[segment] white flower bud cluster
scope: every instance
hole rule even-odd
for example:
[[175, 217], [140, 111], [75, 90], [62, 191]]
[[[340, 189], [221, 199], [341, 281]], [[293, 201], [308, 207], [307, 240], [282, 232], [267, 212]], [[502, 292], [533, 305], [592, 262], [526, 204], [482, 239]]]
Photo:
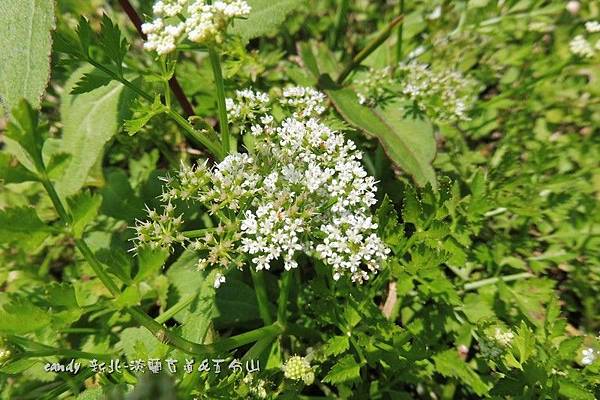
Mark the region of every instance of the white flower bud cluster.
[[[203, 166], [195, 168], [183, 167], [178, 174], [167, 178], [162, 200], [170, 203], [177, 199], [197, 202], [224, 224], [202, 238], [189, 242], [190, 247], [203, 255], [198, 267], [213, 266], [219, 268], [240, 267], [249, 262], [255, 270], [269, 269], [275, 260], [281, 260], [286, 270], [298, 267], [297, 258], [301, 252], [320, 260], [330, 267], [334, 278], [349, 276], [353, 281], [362, 283], [378, 270], [390, 251], [376, 234], [377, 226], [371, 214], [370, 207], [375, 204], [376, 181], [368, 176], [360, 162], [361, 155], [354, 144], [320, 122], [318, 114], [324, 111], [324, 95], [309, 88], [288, 88], [274, 102], [290, 116], [277, 123], [272, 115], [262, 113], [272, 101], [262, 93], [237, 92], [237, 98], [242, 101], [228, 100], [231, 115], [241, 116], [237, 123], [245, 123], [239, 130], [248, 129], [255, 138], [251, 153], [231, 154], [211, 170]], [[218, 286], [224, 281], [219, 277], [214, 286]], [[137, 228], [147, 235], [148, 228]]]
[[460, 72], [453, 70], [433, 70], [425, 64], [415, 63], [399, 64], [395, 68], [371, 69], [366, 78], [357, 80], [356, 86], [360, 103], [371, 107], [375, 107], [392, 98], [397, 97], [406, 99], [420, 111], [436, 122], [445, 123], [470, 120], [468, 113], [475, 102], [476, 83], [464, 77]]
[[147, 247], [154, 249], [163, 248], [171, 250], [176, 243], [181, 243], [185, 241], [185, 236], [180, 232], [183, 221], [181, 215], [175, 218], [175, 207], [169, 202], [163, 208], [162, 213], [157, 212], [155, 209], [146, 208], [149, 220], [143, 221], [138, 220], [135, 229], [137, 235], [133, 238], [136, 248]]
[[589, 37], [587, 37], [581, 34], [576, 35], [570, 42], [569, 45], [570, 51], [575, 55], [582, 58], [593, 58], [600, 50], [600, 36], [596, 40], [595, 45], [592, 45], [594, 33], [600, 33], [600, 22], [596, 21], [589, 21], [584, 24]]
[[309, 362], [304, 358], [296, 355], [288, 359], [282, 368], [285, 377], [292, 380], [301, 381], [306, 385], [310, 385], [314, 382], [315, 376], [314, 372]]
[[[225, 29], [232, 19], [247, 16], [250, 12], [250, 7], [246, 1], [240, 0], [218, 0], [210, 3], [203, 0], [161, 0], [154, 4], [153, 8], [154, 20], [142, 25], [142, 30], [147, 36], [147, 40], [144, 46], [146, 50], [155, 51], [160, 55], [167, 54], [174, 51], [178, 42], [186, 35], [189, 40], [200, 44], [209, 43], [222, 43]], [[187, 16], [182, 15], [187, 6]]]

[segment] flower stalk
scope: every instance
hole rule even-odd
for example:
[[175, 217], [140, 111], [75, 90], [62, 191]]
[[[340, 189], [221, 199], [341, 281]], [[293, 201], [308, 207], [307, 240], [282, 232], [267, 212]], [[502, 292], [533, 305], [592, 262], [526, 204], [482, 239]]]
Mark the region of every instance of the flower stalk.
[[225, 98], [224, 82], [221, 68], [220, 57], [214, 46], [209, 46], [208, 49], [210, 61], [214, 77], [216, 87], [218, 115], [220, 132], [221, 132], [221, 142], [223, 154], [228, 154], [230, 151], [230, 137], [229, 128]]

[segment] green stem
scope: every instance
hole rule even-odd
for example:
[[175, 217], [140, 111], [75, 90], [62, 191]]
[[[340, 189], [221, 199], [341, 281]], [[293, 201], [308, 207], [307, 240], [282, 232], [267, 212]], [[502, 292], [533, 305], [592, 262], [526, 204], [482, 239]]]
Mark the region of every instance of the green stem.
[[[397, 34], [396, 53], [396, 62], [400, 62], [402, 60], [403, 42], [403, 28], [404, 24], [400, 24], [398, 28]], [[404, 0], [400, 0], [400, 15], [404, 15], [405, 8], [405, 4]]]
[[[169, 107], [166, 107], [166, 114], [185, 130], [183, 131], [189, 139], [204, 146], [210, 153], [221, 161], [223, 157], [220, 146], [212, 141], [212, 140], [199, 132], [190, 124], [188, 120]], [[153, 97], [131, 82], [115, 73], [101, 64], [89, 58], [88, 62], [108, 75], [113, 79], [118, 81], [135, 92], [148, 101], [153, 101]]]
[[196, 142], [198, 142], [207, 148], [212, 155], [216, 157], [219, 161], [223, 159], [223, 152], [219, 145], [211, 140], [207, 137], [199, 132], [182, 116], [176, 112], [169, 108], [166, 112], [174, 121], [184, 129], [184, 131], [189, 138]]
[[395, 18], [372, 40], [367, 45], [364, 49], [360, 51], [344, 69], [337, 79], [337, 83], [341, 85], [354, 69], [360, 65], [364, 59], [365, 59], [385, 41], [390, 35], [396, 26], [403, 21], [404, 17], [405, 16], [401, 15]]
[[335, 28], [330, 45], [330, 49], [336, 49], [345, 30], [347, 17], [349, 6], [349, 0], [341, 0], [337, 12], [336, 19]]
[[534, 275], [528, 272], [523, 273], [519, 273], [511, 275], [507, 275], [502, 277], [497, 277], [489, 278], [469, 283], [464, 285], [464, 290], [467, 291], [472, 290], [488, 285], [494, 284], [500, 281], [507, 282], [534, 277]]
[[213, 227], [215, 228], [205, 228], [196, 230], [184, 231], [181, 233], [187, 238], [195, 238], [202, 237], [207, 233], [214, 232], [219, 228]]
[[193, 294], [185, 297], [178, 302], [170, 308], [164, 312], [154, 319], [157, 322], [161, 324], [165, 323], [167, 321], [189, 305], [197, 298], [198, 294]]
[[76, 239], [75, 242], [76, 246], [90, 265], [98, 277], [104, 285], [110, 292], [114, 297], [118, 297], [120, 294], [120, 290], [114, 282], [108, 275], [104, 270], [102, 266], [86, 243], [83, 239]]
[[265, 325], [269, 325], [273, 322], [269, 306], [268, 296], [264, 277], [264, 273], [260, 271], [251, 270], [251, 274], [255, 289], [259, 309], [259, 313]]
[[217, 103], [219, 124], [221, 135], [221, 141], [223, 154], [228, 154], [230, 150], [230, 138], [226, 107], [225, 102], [224, 80], [223, 79], [219, 55], [213, 46], [209, 46], [208, 51], [215, 82], [217, 93]]
[[293, 271], [286, 271], [282, 274], [280, 291], [278, 300], [277, 321], [285, 325], [287, 321], [287, 306]]

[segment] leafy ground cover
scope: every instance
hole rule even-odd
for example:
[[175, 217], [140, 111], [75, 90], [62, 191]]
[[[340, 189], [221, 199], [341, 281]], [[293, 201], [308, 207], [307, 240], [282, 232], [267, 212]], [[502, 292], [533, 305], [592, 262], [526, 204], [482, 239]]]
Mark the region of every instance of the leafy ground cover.
[[600, 397], [600, 75], [600, 5], [593, 1], [480, 0], [458, 1], [271, 0], [47, 1], [23, 0], [0, 3], [0, 131], [0, 399], [416, 399], [594, 399]]

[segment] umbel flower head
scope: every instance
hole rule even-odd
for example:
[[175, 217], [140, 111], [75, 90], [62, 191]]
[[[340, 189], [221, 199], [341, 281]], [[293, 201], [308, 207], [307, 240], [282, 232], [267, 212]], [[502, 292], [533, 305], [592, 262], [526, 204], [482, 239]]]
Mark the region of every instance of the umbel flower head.
[[[138, 222], [136, 246], [159, 245], [169, 248], [173, 238], [199, 253], [199, 268], [211, 266], [219, 270], [215, 288], [225, 282], [224, 271], [232, 267], [242, 268], [247, 265], [256, 270], [269, 269], [274, 262], [281, 262], [286, 270], [298, 267], [297, 257], [303, 252], [330, 267], [334, 280], [347, 275], [354, 281], [361, 283], [377, 272], [389, 251], [377, 234], [377, 225], [369, 208], [375, 204], [376, 182], [361, 165], [361, 154], [353, 143], [321, 122], [318, 115], [324, 111], [324, 95], [312, 89], [295, 87], [283, 90], [282, 94], [273, 100], [263, 93], [238, 91], [235, 99], [228, 100], [229, 116], [234, 126], [253, 135], [254, 144], [247, 153], [232, 153], [212, 169], [203, 164], [192, 167], [183, 166], [179, 172], [166, 178], [162, 200], [167, 206], [181, 200], [206, 210], [218, 220], [218, 227], [208, 229], [201, 237], [189, 240], [169, 230], [181, 223], [168, 225], [168, 239], [161, 238], [163, 225], [149, 230], [147, 222]], [[279, 121], [267, 111], [275, 105], [287, 115]], [[151, 236], [155, 231], [160, 237]]]
[[357, 80], [356, 85], [360, 103], [373, 107], [390, 98], [397, 97], [406, 99], [420, 112], [426, 115], [432, 120], [439, 123], [457, 122], [470, 120], [468, 113], [472, 107], [475, 100], [476, 84], [473, 80], [466, 78], [458, 71], [449, 69], [437, 70], [427, 65], [413, 62], [408, 64], [399, 64], [394, 68], [389, 67], [377, 70], [370, 70], [366, 78]]
[[314, 372], [308, 361], [304, 358], [296, 355], [289, 358], [282, 368], [285, 377], [292, 380], [301, 381], [307, 385], [311, 385], [314, 381], [315, 377]]
[[178, 42], [185, 36], [193, 42], [202, 44], [209, 43], [218, 43], [222, 42], [225, 29], [232, 19], [247, 16], [250, 12], [250, 7], [244, 0], [216, 0], [211, 3], [203, 0], [160, 0], [154, 4], [153, 9], [154, 17], [153, 21], [142, 25], [142, 30], [148, 37], [144, 46], [146, 50], [156, 51], [160, 56], [174, 51]]

